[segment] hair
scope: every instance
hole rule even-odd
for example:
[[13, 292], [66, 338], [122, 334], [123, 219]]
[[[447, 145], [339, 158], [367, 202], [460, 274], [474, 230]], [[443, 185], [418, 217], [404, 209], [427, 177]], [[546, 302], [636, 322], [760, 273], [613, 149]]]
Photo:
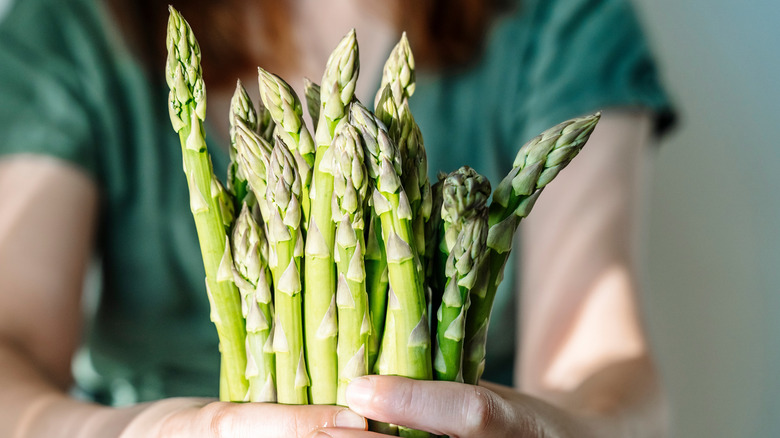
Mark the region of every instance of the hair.
[[[289, 1], [269, 0], [253, 0], [257, 14], [246, 14], [246, 4], [237, 7], [246, 0], [175, 0], [170, 2], [186, 18], [197, 34], [202, 54], [202, 64], [213, 85], [231, 85], [240, 74], [261, 65], [271, 66], [276, 70], [295, 68], [295, 58], [281, 55], [296, 52], [295, 38], [290, 31], [291, 7]], [[506, 8], [507, 0], [396, 0], [389, 4], [397, 30], [406, 31], [413, 48], [418, 67], [424, 69], [440, 69], [464, 66], [475, 59], [482, 49], [487, 30], [493, 17]], [[164, 66], [166, 51], [164, 43], [168, 17], [167, 3], [156, 0], [107, 0], [114, 16], [133, 49], [150, 71], [157, 72]], [[247, 26], [248, 15], [262, 21], [262, 26]], [[257, 35], [247, 35], [250, 29], [260, 29]], [[266, 44], [253, 44], [259, 40]]]

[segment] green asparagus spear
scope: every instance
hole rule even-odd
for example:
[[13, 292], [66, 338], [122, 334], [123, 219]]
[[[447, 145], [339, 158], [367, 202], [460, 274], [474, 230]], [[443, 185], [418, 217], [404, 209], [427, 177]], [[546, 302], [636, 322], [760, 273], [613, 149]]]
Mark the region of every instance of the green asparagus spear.
[[246, 178], [248, 185], [251, 189], [249, 192], [253, 193], [256, 204], [261, 213], [263, 221], [267, 224], [271, 219], [270, 208], [265, 198], [267, 187], [267, 176], [272, 150], [272, 146], [256, 132], [252, 130], [240, 120], [235, 122], [236, 139], [235, 143], [237, 152], [236, 158], [237, 170]]
[[573, 119], [552, 127], [528, 142], [519, 150], [512, 169], [495, 190], [489, 210], [489, 222], [487, 264], [488, 272], [484, 287], [478, 288], [471, 294], [471, 307], [467, 319], [463, 374], [465, 383], [477, 384], [484, 369], [485, 345], [491, 310], [497, 288], [502, 279], [504, 267], [508, 258], [515, 232], [521, 220], [528, 215], [545, 186], [576, 156], [585, 144], [600, 118], [600, 113]]
[[303, 226], [307, 228], [310, 209], [310, 197], [309, 192], [311, 183], [312, 171], [311, 167], [314, 162], [314, 142], [304, 122], [302, 106], [298, 97], [289, 85], [279, 77], [259, 68], [259, 82], [261, 99], [277, 127], [275, 132], [294, 157], [301, 179]]
[[465, 166], [447, 176], [442, 185], [443, 202], [441, 215], [444, 220], [444, 238], [442, 242], [442, 252], [446, 254], [445, 281], [439, 279], [438, 284], [445, 284], [443, 297], [437, 312], [437, 341], [434, 365], [434, 373], [437, 380], [443, 380], [463, 382], [462, 370], [463, 344], [465, 333], [466, 316], [470, 305], [469, 294], [476, 284], [486, 251], [486, 243], [488, 227], [487, 202], [490, 195], [490, 185], [487, 179], [472, 169]]
[[229, 153], [230, 161], [227, 172], [227, 189], [234, 199], [236, 207], [240, 208], [245, 202], [250, 205], [255, 204], [254, 196], [249, 189], [246, 178], [240, 170], [238, 166], [238, 154], [236, 142], [237, 132], [237, 124], [242, 123], [249, 129], [253, 131], [257, 131], [257, 113], [251, 100], [246, 90], [243, 86], [240, 80], [237, 80], [236, 89], [231, 100], [231, 109], [229, 114], [230, 132], [230, 146]]
[[381, 84], [375, 99], [375, 108], [378, 108], [381, 94], [387, 86], [390, 90], [396, 107], [400, 108], [404, 102], [414, 93], [416, 85], [415, 80], [415, 62], [405, 31], [400, 40], [393, 49], [384, 66]]
[[246, 334], [241, 310], [240, 295], [232, 279], [232, 260], [224, 220], [224, 209], [218, 196], [212, 196], [212, 187], [215, 177], [206, 144], [204, 126], [206, 103], [206, 96], [200, 63], [200, 49], [190, 27], [184, 19], [174, 8], [169, 7], [170, 14], [167, 31], [167, 42], [168, 55], [165, 73], [170, 92], [169, 97], [169, 112], [174, 130], [179, 134], [182, 146], [183, 166], [190, 192], [190, 203], [199, 239], [206, 277], [206, 288], [211, 306], [211, 317], [217, 329], [223, 361], [221, 381], [228, 386], [228, 390], [221, 390], [220, 394], [231, 401], [243, 401], [247, 394], [248, 384], [244, 375], [246, 364], [244, 342]]
[[333, 142], [333, 162], [332, 167], [334, 178], [333, 219], [337, 225], [335, 243], [335, 255], [338, 279], [337, 288], [338, 324], [338, 366], [339, 374], [337, 403], [346, 406], [346, 387], [355, 378], [368, 374], [368, 337], [371, 330], [371, 325], [368, 310], [368, 297], [365, 284], [366, 274], [364, 262], [365, 243], [364, 234], [364, 202], [368, 187], [364, 156], [359, 133], [350, 124], [339, 124]]
[[[385, 325], [385, 338], [394, 339], [394, 345], [383, 340], [379, 361], [385, 361], [388, 373], [419, 379], [432, 379], [431, 348], [425, 294], [419, 256], [415, 241], [412, 222], [411, 207], [400, 181], [401, 164], [399, 153], [383, 126], [367, 109], [357, 102], [353, 102], [350, 107], [350, 123], [360, 131], [363, 141], [368, 173], [372, 183], [371, 203], [381, 221], [382, 237], [385, 241], [389, 283], [387, 319]], [[400, 428], [402, 436], [428, 436], [427, 433]]]
[[306, 239], [304, 304], [306, 349], [309, 360], [311, 380], [311, 396], [313, 404], [335, 404], [337, 400], [338, 374], [337, 353], [336, 286], [334, 251], [335, 226], [332, 220], [332, 198], [333, 188], [332, 161], [330, 149], [336, 126], [346, 115], [345, 105], [352, 100], [359, 69], [357, 42], [354, 30], [344, 37], [330, 56], [321, 82], [319, 118], [315, 134], [316, 148], [311, 194], [312, 202], [310, 219]]
[[310, 118], [313, 121], [315, 128], [319, 118], [320, 106], [320, 86], [307, 78], [304, 78], [304, 90], [306, 103]]
[[276, 402], [275, 363], [271, 338], [273, 315], [272, 293], [270, 288], [271, 276], [268, 267], [268, 243], [263, 226], [258, 223], [249, 206], [245, 203], [233, 229], [232, 244], [234, 264], [233, 275], [242, 297], [242, 310], [246, 323], [247, 336], [246, 341], [247, 366], [246, 375], [249, 385], [248, 402]]
[[276, 359], [277, 394], [278, 402], [286, 404], [307, 404], [309, 383], [303, 347], [302, 291], [300, 271], [303, 254], [303, 236], [301, 224], [301, 178], [298, 172], [295, 159], [281, 139], [277, 137], [268, 167], [266, 198], [272, 216], [268, 224], [268, 239], [270, 244], [269, 263], [272, 272], [274, 288], [275, 318], [273, 340], [273, 349]]

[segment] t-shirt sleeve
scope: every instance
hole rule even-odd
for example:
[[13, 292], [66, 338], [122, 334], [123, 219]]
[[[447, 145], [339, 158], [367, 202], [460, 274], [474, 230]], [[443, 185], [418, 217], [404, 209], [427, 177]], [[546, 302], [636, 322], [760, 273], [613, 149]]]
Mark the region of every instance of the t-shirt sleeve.
[[76, 48], [76, 44], [81, 43], [87, 30], [79, 26], [79, 17], [57, 16], [58, 11], [73, 14], [73, 9], [49, 10], [36, 7], [41, 1], [16, 1], [0, 26], [0, 157], [12, 154], [42, 154], [55, 157], [74, 164], [94, 177], [96, 170], [95, 146], [96, 142], [89, 101], [84, 66], [89, 54]]
[[651, 110], [655, 117], [657, 133], [661, 133], [670, 126], [674, 118], [671, 104], [661, 84], [655, 62], [634, 10], [628, 0], [543, 0], [527, 2], [532, 6], [527, 10], [531, 33], [526, 55], [526, 83], [524, 89], [527, 120], [523, 124], [523, 141], [564, 120], [610, 107], [637, 107]]

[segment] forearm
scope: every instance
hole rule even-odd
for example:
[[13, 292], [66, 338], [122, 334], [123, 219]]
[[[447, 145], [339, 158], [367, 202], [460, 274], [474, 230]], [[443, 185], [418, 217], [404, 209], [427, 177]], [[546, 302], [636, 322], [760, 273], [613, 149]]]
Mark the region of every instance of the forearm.
[[[538, 421], [544, 423], [545, 430], [559, 430], [559, 435], [565, 437], [574, 436], [582, 438], [622, 438], [665, 437], [668, 433], [667, 405], [655, 367], [647, 356], [612, 363], [590, 376], [578, 387], [570, 391], [549, 392], [533, 394], [535, 400], [529, 400], [525, 394], [521, 394], [483, 381], [482, 385], [500, 394], [506, 399], [533, 405], [534, 410], [542, 413]], [[575, 420], [570, 423], [561, 423], [559, 411], [564, 411]]]
[[48, 379], [28, 356], [8, 342], [0, 342], [0, 388], [4, 388], [0, 393], [0, 436], [19, 438], [73, 438], [101, 438], [118, 437], [127, 424], [143, 407], [137, 407], [125, 409], [113, 409], [75, 400], [69, 397], [66, 392]]

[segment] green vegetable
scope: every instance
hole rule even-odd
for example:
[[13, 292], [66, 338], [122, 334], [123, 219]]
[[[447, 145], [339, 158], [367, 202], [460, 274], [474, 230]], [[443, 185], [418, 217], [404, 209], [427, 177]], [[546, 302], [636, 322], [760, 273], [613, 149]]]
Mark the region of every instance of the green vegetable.
[[234, 263], [233, 277], [242, 297], [242, 312], [246, 322], [246, 348], [247, 360], [246, 377], [249, 383], [248, 402], [276, 402], [275, 360], [272, 343], [271, 332], [273, 320], [273, 307], [271, 285], [271, 275], [268, 268], [268, 255], [269, 247], [264, 228], [257, 221], [248, 205], [244, 204], [236, 223], [231, 237]]
[[442, 183], [442, 204], [441, 215], [444, 221], [444, 238], [441, 243], [441, 249], [446, 260], [444, 278], [436, 283], [445, 285], [441, 302], [437, 312], [437, 345], [434, 363], [434, 372], [436, 380], [443, 380], [463, 382], [462, 366], [466, 319], [470, 304], [470, 293], [480, 277], [480, 269], [484, 269], [484, 260], [488, 228], [487, 201], [490, 195], [490, 185], [487, 179], [469, 167], [462, 167], [445, 178]]
[[[221, 377], [228, 389], [221, 391], [222, 398], [232, 401], [243, 401], [247, 395], [248, 384], [244, 375], [246, 366], [246, 356], [244, 345], [246, 335], [241, 308], [240, 296], [232, 278], [231, 268], [233, 264], [227, 236], [223, 205], [220, 199], [223, 195], [216, 181], [206, 144], [204, 126], [206, 103], [206, 95], [200, 63], [200, 49], [189, 25], [174, 8], [170, 7], [167, 37], [168, 56], [165, 73], [170, 92], [169, 97], [169, 113], [174, 130], [179, 134], [182, 147], [183, 166], [190, 193], [190, 206], [196, 225], [206, 276], [206, 288], [211, 306], [211, 318], [217, 329], [223, 361]], [[212, 188], [216, 186], [216, 194]]]
[[359, 70], [357, 41], [354, 30], [344, 37], [330, 56], [321, 82], [319, 119], [315, 134], [316, 148], [311, 195], [311, 216], [307, 232], [304, 281], [305, 287], [306, 348], [309, 361], [312, 384], [311, 391], [312, 402], [316, 404], [335, 404], [337, 400], [338, 376], [337, 351], [336, 283], [334, 255], [334, 243], [335, 225], [332, 220], [331, 208], [333, 192], [332, 156], [329, 152], [337, 124], [345, 117], [347, 103], [352, 100]]
[[273, 349], [276, 359], [277, 394], [278, 402], [286, 404], [307, 404], [309, 381], [303, 347], [303, 335], [301, 265], [303, 254], [303, 234], [301, 224], [302, 213], [301, 204], [301, 178], [297, 168], [295, 159], [281, 139], [277, 138], [272, 152], [268, 169], [268, 184], [266, 190], [266, 200], [270, 209], [271, 217], [268, 222], [269, 264], [272, 272], [274, 288], [275, 318], [273, 338]]
[[[401, 157], [383, 125], [361, 104], [354, 102], [350, 107], [350, 123], [360, 131], [363, 140], [368, 174], [372, 181], [371, 205], [380, 219], [387, 260], [389, 284], [387, 313], [384, 338], [377, 365], [380, 372], [419, 379], [432, 379], [431, 343], [422, 271], [413, 229], [411, 206], [400, 181]], [[400, 428], [401, 436], [428, 436], [427, 433]]]
[[360, 137], [355, 128], [347, 124], [339, 124], [333, 142], [333, 162], [334, 188], [333, 219], [336, 224], [335, 255], [338, 276], [336, 298], [338, 309], [338, 392], [337, 403], [346, 406], [346, 388], [353, 379], [368, 374], [368, 339], [371, 329], [365, 280], [366, 276], [364, 260], [365, 245], [364, 232], [364, 203], [368, 188], [368, 179]]
[[485, 347], [490, 315], [497, 288], [503, 278], [503, 271], [510, 252], [515, 232], [522, 218], [528, 215], [545, 186], [576, 156], [585, 144], [600, 118], [600, 113], [573, 119], [548, 129], [521, 147], [513, 164], [513, 168], [495, 190], [489, 212], [488, 252], [486, 256], [489, 272], [483, 287], [471, 293], [471, 306], [467, 318], [463, 373], [465, 383], [477, 384], [484, 369]]

